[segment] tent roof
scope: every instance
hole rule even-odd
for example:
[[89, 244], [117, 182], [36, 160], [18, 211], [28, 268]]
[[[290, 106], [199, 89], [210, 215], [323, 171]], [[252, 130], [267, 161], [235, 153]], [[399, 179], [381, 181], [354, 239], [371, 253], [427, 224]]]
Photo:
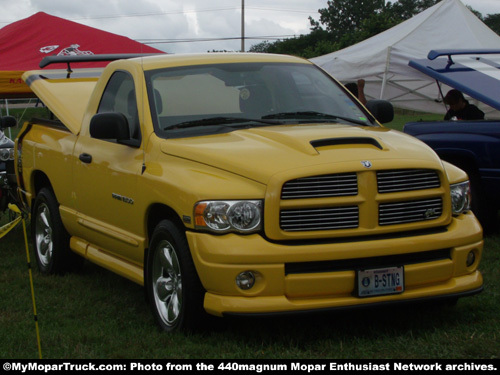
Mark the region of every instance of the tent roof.
[[364, 41], [339, 51], [311, 59], [315, 63], [343, 82], [353, 81], [361, 78], [366, 80], [365, 94], [369, 98], [382, 98], [391, 101], [397, 107], [440, 113], [445, 111], [437, 87], [429, 77], [408, 66], [408, 60], [426, 58], [429, 51], [434, 49], [485, 48], [497, 48], [500, 44], [500, 37], [491, 30], [458, 0], [444, 0], [412, 18]]
[[[0, 29], [0, 98], [33, 96], [31, 92], [21, 79], [22, 73], [27, 70], [39, 69], [39, 64], [43, 57], [51, 55], [111, 54], [116, 53], [165, 53], [126, 37], [104, 31], [47, 14], [41, 11], [29, 17], [10, 24]], [[81, 64], [80, 67], [102, 67], [107, 63], [95, 63]], [[65, 65], [61, 64], [52, 68], [65, 68]]]

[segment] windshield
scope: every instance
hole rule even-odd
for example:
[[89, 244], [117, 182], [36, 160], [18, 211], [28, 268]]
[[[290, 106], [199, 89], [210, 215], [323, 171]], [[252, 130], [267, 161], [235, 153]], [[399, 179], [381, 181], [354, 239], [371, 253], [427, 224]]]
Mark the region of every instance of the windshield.
[[221, 133], [249, 127], [317, 123], [339, 123], [367, 126], [374, 126], [360, 106], [352, 100], [338, 84], [314, 65], [281, 63], [236, 63], [204, 66], [173, 68], [150, 71], [146, 73], [152, 115], [156, 132], [160, 137], [169, 138], [186, 137]]

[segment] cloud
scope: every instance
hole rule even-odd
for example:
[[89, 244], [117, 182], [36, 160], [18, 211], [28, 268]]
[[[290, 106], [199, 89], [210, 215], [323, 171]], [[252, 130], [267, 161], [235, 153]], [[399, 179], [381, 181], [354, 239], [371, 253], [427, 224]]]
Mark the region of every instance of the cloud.
[[[148, 42], [161, 39], [162, 43], [151, 45], [171, 53], [194, 52], [203, 52], [211, 50], [239, 50], [241, 42], [237, 38], [241, 37], [241, 0], [186, 0], [180, 1], [166, 0], [22, 0], [0, 0], [2, 12], [0, 19], [0, 28], [12, 22], [28, 17], [40, 11], [134, 39]], [[327, 0], [273, 0], [245, 0], [245, 33], [246, 37], [298, 35], [309, 33], [309, 15], [319, 21], [318, 9], [327, 7]], [[484, 15], [492, 13], [500, 13], [500, 0], [462, 0], [465, 4], [470, 5]], [[246, 49], [262, 40], [249, 39], [245, 43]], [[222, 39], [217, 41], [194, 41], [199, 38], [210, 39]], [[173, 44], [173, 40], [184, 40]]]
[[[144, 40], [162, 39], [164, 43], [154, 46], [168, 51], [177, 52], [205, 51], [215, 49], [239, 50], [240, 41], [236, 40], [223, 40], [211, 42], [201, 42], [165, 43], [177, 39], [216, 38], [236, 38], [241, 36], [241, 0], [219, 0], [208, 2], [204, 0], [185, 0], [181, 2], [169, 0], [110, 0], [106, 1], [96, 0], [69, 1], [63, 0], [0, 0], [3, 16], [0, 16], [0, 27], [8, 23], [30, 16], [40, 10], [50, 14], [135, 39]], [[287, 35], [308, 32], [308, 14], [302, 12], [305, 8], [313, 11], [327, 2], [312, 0], [308, 2], [294, 0], [280, 1], [247, 0], [245, 6], [245, 27], [247, 36], [264, 35]], [[249, 40], [248, 47], [255, 42]]]

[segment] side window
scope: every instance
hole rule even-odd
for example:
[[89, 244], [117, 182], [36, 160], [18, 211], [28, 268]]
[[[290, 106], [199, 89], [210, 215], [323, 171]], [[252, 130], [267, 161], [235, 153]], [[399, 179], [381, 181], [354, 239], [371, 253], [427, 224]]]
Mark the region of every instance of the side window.
[[118, 71], [113, 74], [108, 83], [102, 97], [97, 113], [112, 112], [118, 112], [123, 114], [127, 117], [129, 125], [131, 139], [140, 141], [141, 137], [140, 128], [134, 84], [132, 77], [127, 72]]

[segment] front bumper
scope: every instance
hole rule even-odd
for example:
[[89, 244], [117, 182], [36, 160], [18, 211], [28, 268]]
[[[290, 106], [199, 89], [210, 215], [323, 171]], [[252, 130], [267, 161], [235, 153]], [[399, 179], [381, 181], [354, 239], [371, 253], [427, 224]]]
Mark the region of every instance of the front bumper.
[[[443, 230], [430, 233], [378, 238], [347, 240], [316, 243], [272, 243], [257, 235], [244, 236], [233, 234], [219, 236], [196, 232], [187, 232], [187, 238], [200, 279], [206, 291], [204, 306], [208, 313], [219, 316], [226, 314], [263, 314], [306, 311], [335, 308], [362, 306], [392, 302], [399, 302], [442, 297], [454, 297], [479, 292], [483, 283], [482, 276], [478, 269], [483, 246], [482, 231], [474, 215], [470, 213], [453, 219], [451, 224]], [[370, 264], [370, 259], [385, 259], [389, 262], [398, 262], [402, 259], [413, 259], [404, 264], [405, 291], [399, 294], [362, 298], [355, 296], [356, 270]], [[244, 271], [253, 271], [257, 276], [255, 286], [248, 290], [239, 290], [235, 281], [237, 275]], [[448, 257], [417, 261], [420, 255], [434, 252], [447, 253]], [[466, 260], [470, 251], [475, 253], [475, 262], [467, 267]], [[336, 263], [348, 265], [347, 267], [335, 267]], [[399, 265], [390, 263], [383, 267]]]

